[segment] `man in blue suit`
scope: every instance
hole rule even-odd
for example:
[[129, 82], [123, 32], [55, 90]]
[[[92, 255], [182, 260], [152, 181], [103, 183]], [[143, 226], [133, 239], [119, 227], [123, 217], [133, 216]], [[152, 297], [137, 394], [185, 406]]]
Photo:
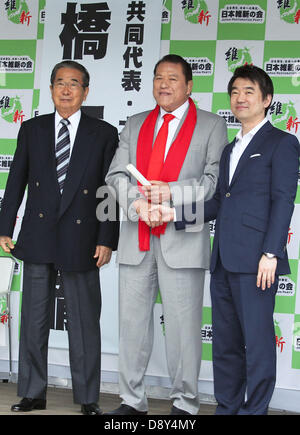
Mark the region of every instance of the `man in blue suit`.
[[[99, 201], [96, 197], [96, 190], [105, 183], [105, 177], [118, 143], [117, 129], [106, 122], [86, 116], [80, 109], [89, 92], [89, 73], [83, 66], [73, 61], [63, 61], [55, 66], [52, 72], [50, 89], [55, 107], [55, 113], [43, 115], [24, 122], [19, 132], [16, 153], [10, 170], [0, 215], [0, 246], [7, 252], [24, 261], [22, 308], [18, 381], [18, 395], [23, 398], [21, 402], [12, 406], [12, 411], [27, 411], [46, 408], [48, 338], [52, 311], [54, 306], [56, 275], [59, 269], [63, 288], [66, 308], [71, 370], [74, 401], [81, 404], [81, 409], [84, 415], [100, 415], [101, 411], [97, 404], [100, 390], [100, 328], [99, 323], [101, 303], [99, 268], [110, 261], [112, 251], [118, 247], [119, 222], [99, 222], [95, 214]], [[27, 186], [28, 192], [25, 211], [16, 245], [11, 242], [17, 213]]]
[[[273, 127], [265, 117], [273, 97], [273, 85], [269, 76], [260, 68], [248, 65], [236, 69], [228, 85], [232, 112], [241, 123], [241, 128], [233, 142], [226, 146], [221, 157], [219, 179], [214, 198], [204, 203], [204, 221], [216, 220], [216, 224], [211, 263], [211, 289], [213, 332], [213, 363], [215, 396], [218, 403], [216, 414], [266, 414], [274, 389], [276, 377], [276, 347], [273, 317], [275, 299], [278, 283], [278, 275], [290, 273], [286, 247], [289, 226], [293, 211], [297, 186], [300, 148], [296, 137]], [[174, 216], [174, 209], [160, 207], [160, 220], [165, 221], [176, 219], [176, 229], [181, 230], [193, 221], [192, 211], [177, 209]]]

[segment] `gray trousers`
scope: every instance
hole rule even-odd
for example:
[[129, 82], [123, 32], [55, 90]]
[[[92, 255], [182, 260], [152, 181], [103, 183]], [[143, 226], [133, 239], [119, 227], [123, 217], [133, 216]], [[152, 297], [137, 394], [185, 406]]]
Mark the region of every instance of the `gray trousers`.
[[141, 264], [136, 266], [120, 264], [119, 270], [120, 302], [120, 340], [119, 351], [120, 395], [123, 403], [145, 412], [148, 408], [144, 382], [144, 376], [152, 350], [153, 342], [153, 311], [159, 288], [161, 294], [164, 314], [166, 351], [168, 369], [172, 384], [170, 397], [176, 407], [196, 415], [199, 409], [198, 381], [201, 359], [201, 332], [203, 293], [205, 270], [201, 269], [173, 269], [167, 266], [162, 255], [159, 238], [151, 236], [150, 250], [145, 256]]
[[[99, 275], [99, 271], [96, 269], [88, 272], [61, 272], [61, 278], [63, 286], [67, 317], [70, 363], [73, 390], [74, 402], [84, 404], [98, 402], [100, 387], [100, 323], [101, 299]], [[18, 393], [19, 397], [38, 398], [45, 399], [47, 387], [47, 360], [51, 313], [54, 307], [56, 272], [51, 264], [33, 264], [25, 263], [24, 268], [19, 356]]]

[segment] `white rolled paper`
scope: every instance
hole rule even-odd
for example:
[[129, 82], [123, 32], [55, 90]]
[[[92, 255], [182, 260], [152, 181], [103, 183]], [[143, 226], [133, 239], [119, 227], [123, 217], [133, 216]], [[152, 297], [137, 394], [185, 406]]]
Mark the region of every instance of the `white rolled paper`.
[[130, 164], [129, 163], [126, 167], [126, 168], [141, 184], [142, 185], [151, 185], [151, 183], [138, 171], [134, 165]]

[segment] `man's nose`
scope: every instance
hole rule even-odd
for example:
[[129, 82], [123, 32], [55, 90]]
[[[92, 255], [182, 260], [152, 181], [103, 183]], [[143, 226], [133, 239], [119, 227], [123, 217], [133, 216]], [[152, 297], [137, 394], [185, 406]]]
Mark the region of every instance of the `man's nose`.
[[64, 86], [63, 90], [63, 94], [66, 95], [67, 95], [71, 92], [69, 86]]
[[163, 79], [160, 84], [161, 87], [164, 88], [168, 87], [168, 84], [167, 80], [165, 80]]
[[237, 102], [241, 102], [245, 101], [246, 95], [245, 93], [242, 93], [238, 94], [237, 98]]

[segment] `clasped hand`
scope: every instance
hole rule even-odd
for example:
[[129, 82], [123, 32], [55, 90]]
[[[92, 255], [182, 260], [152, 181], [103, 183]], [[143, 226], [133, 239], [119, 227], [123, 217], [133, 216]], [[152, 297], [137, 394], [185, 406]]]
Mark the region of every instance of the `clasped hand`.
[[138, 214], [140, 219], [144, 221], [149, 227], [154, 228], [172, 220], [173, 210], [169, 207], [162, 204], [167, 203], [171, 200], [171, 194], [169, 185], [167, 183], [159, 181], [151, 181], [151, 186], [143, 186], [142, 189], [145, 196], [145, 199], [142, 198], [135, 201], [134, 204], [136, 211]]

